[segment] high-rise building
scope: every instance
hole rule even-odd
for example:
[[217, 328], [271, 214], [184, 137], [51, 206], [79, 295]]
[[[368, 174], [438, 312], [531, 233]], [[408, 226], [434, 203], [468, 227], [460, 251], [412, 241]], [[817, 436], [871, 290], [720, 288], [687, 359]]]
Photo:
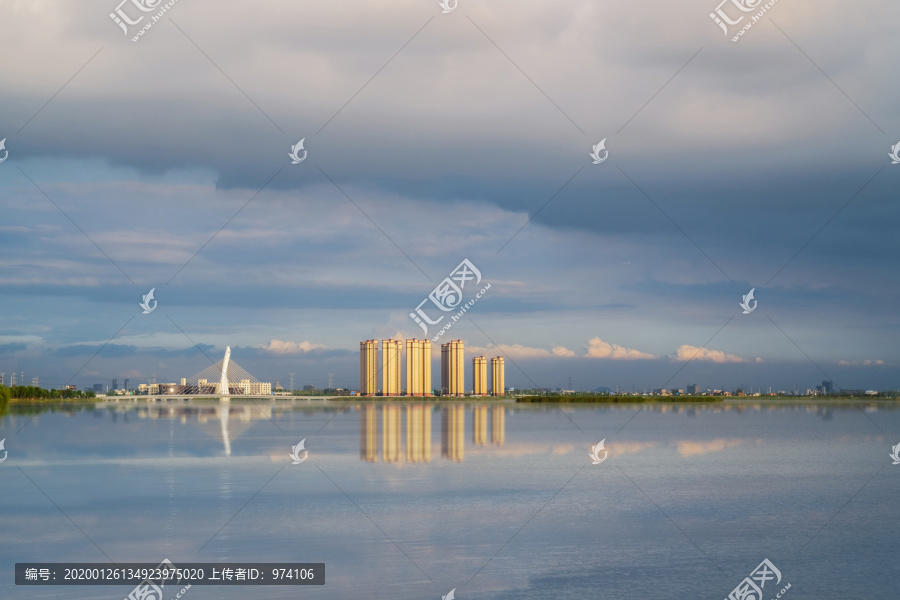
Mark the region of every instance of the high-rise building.
[[360, 395], [365, 396], [373, 396], [377, 394], [377, 363], [378, 349], [376, 340], [368, 340], [360, 342]]
[[485, 356], [477, 356], [473, 358], [473, 394], [477, 396], [488, 396], [487, 366], [487, 361]]
[[501, 396], [505, 395], [505, 368], [504, 357], [500, 356], [498, 357], [491, 358], [491, 371], [492, 375], [491, 384], [491, 394], [494, 396]]
[[129, 390], [129, 379], [127, 378], [125, 379], [124, 380], [124, 388], [126, 392]]
[[834, 388], [833, 383], [831, 380], [823, 380], [822, 385], [824, 392], [824, 393], [829, 394], [834, 392]]
[[382, 340], [382, 396], [399, 396], [401, 392], [401, 357], [402, 345], [400, 340], [387, 339], [389, 340]]
[[442, 395], [457, 396], [464, 396], [464, 345], [462, 340], [453, 340], [449, 342], [441, 345], [441, 353]]
[[113, 378], [112, 381], [111, 390], [115, 391], [116, 390], [118, 389], [118, 382], [117, 378]]
[[431, 341], [426, 339], [420, 340], [414, 338], [406, 340], [406, 392], [408, 396], [428, 396], [432, 395], [431, 380]]

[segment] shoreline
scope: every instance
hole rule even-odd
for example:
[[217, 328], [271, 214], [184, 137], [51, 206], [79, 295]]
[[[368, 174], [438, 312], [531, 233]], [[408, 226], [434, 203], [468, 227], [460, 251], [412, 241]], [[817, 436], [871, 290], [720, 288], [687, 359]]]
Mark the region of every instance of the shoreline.
[[[606, 405], [610, 404], [625, 405], [737, 405], [760, 404], [791, 405], [858, 405], [863, 402], [868, 405], [900, 405], [900, 397], [878, 397], [856, 396], [834, 397], [793, 397], [789, 396], [741, 397], [635, 397], [621, 396], [599, 397], [579, 400], [574, 397], [543, 397], [531, 399], [512, 397], [444, 397], [436, 396], [418, 397], [396, 396], [382, 397], [338, 396], [274, 396], [269, 399], [235, 397], [228, 402], [252, 402], [260, 401], [278, 403], [302, 403], [314, 401], [322, 402], [337, 401], [341, 402], [402, 403], [408, 402], [425, 403], [501, 403], [521, 406], [528, 405]], [[181, 397], [165, 398], [151, 398], [139, 396], [119, 397], [102, 397], [81, 399], [11, 398], [6, 406], [64, 405], [69, 404], [93, 404], [102, 405], [125, 404], [142, 404], [198, 402], [206, 403], [221, 402], [220, 398], [211, 397], [185, 398]]]

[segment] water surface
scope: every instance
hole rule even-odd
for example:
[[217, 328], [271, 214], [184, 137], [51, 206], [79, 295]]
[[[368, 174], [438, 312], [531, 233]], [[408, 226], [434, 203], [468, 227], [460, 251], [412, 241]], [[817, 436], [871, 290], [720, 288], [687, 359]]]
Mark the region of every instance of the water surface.
[[[17, 587], [12, 583], [15, 562], [219, 562], [325, 562], [325, 587], [192, 587], [184, 599], [354, 598], [439, 599], [455, 587], [458, 600], [724, 598], [767, 557], [782, 573], [781, 585], [766, 584], [766, 600], [790, 582], [785, 598], [894, 598], [900, 561], [900, 465], [891, 465], [890, 447], [900, 442], [900, 411], [890, 404], [804, 405], [518, 405], [510, 403], [256, 402], [142, 402], [77, 406], [34, 414], [15, 406], [0, 421], [0, 439], [6, 437], [7, 460], [0, 465], [0, 599], [124, 599], [132, 587]], [[587, 451], [604, 438], [608, 456], [594, 466]], [[308, 459], [292, 465], [291, 448], [305, 437]]]

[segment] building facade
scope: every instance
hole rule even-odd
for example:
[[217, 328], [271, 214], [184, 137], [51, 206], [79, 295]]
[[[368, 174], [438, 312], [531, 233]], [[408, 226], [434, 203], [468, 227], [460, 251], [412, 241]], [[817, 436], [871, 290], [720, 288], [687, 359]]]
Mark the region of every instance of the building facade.
[[408, 396], [432, 396], [431, 377], [431, 341], [426, 339], [420, 340], [414, 338], [406, 340], [406, 392]]
[[401, 357], [402, 345], [399, 340], [390, 339], [386, 340], [382, 340], [382, 396], [399, 396], [401, 393]]
[[487, 360], [485, 356], [477, 356], [473, 358], [473, 394], [477, 396], [488, 396], [487, 366]]
[[442, 384], [441, 395], [458, 396], [464, 396], [464, 345], [462, 340], [453, 340], [449, 342], [441, 345], [441, 356]]
[[505, 396], [505, 366], [504, 357], [500, 356], [498, 357], [491, 358], [491, 372], [492, 376], [491, 381], [491, 394], [494, 396]]
[[378, 354], [377, 340], [368, 340], [360, 342], [360, 396], [373, 396], [377, 394]]

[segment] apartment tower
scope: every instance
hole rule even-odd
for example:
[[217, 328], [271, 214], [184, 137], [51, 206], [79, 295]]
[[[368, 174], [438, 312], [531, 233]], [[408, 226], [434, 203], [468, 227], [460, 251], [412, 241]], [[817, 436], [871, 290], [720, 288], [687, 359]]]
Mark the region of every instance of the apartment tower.
[[503, 396], [505, 393], [505, 373], [504, 357], [500, 356], [499, 357], [491, 358], [491, 371], [492, 375], [491, 384], [491, 394], [494, 396]]
[[426, 339], [420, 340], [414, 339], [406, 339], [406, 391], [408, 396], [430, 396], [432, 392], [431, 383], [431, 342]]
[[464, 345], [462, 340], [454, 340], [441, 345], [442, 395], [456, 396], [459, 397], [464, 395]]
[[378, 351], [377, 340], [368, 340], [360, 342], [360, 396], [373, 396], [377, 394], [377, 363]]
[[400, 396], [401, 390], [401, 358], [402, 344], [399, 340], [390, 339], [382, 341], [382, 396]]
[[487, 366], [487, 361], [485, 356], [477, 356], [473, 358], [473, 394], [477, 396], [488, 396]]

